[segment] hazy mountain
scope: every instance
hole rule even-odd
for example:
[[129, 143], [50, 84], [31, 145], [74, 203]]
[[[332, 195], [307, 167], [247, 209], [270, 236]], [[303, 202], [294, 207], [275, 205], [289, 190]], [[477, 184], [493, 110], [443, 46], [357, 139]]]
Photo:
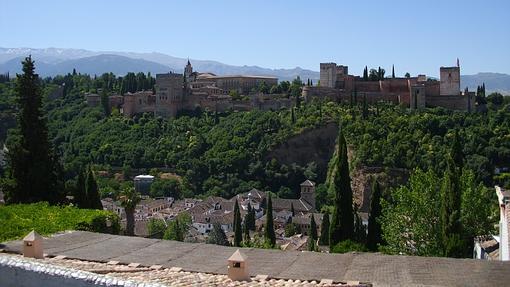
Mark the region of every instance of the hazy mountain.
[[[122, 75], [128, 72], [145, 72], [158, 73], [168, 71], [182, 72], [188, 59], [179, 58], [156, 52], [148, 53], [118, 52], [113, 51], [99, 52], [77, 49], [70, 49], [50, 48], [44, 49], [22, 48], [0, 48], [0, 73], [10, 72], [11, 73], [20, 72], [20, 59], [31, 54], [36, 61], [36, 65], [39, 75], [46, 76], [71, 72], [74, 67], [80, 73], [100, 74], [110, 71], [117, 74]], [[220, 75], [233, 74], [266, 75], [275, 76], [282, 80], [291, 80], [298, 76], [305, 80], [309, 78], [317, 81], [319, 77], [319, 72], [299, 68], [289, 69], [271, 69], [254, 66], [236, 66], [224, 64], [216, 61], [190, 59], [195, 71], [210, 72]], [[139, 60], [135, 64], [132, 60]], [[119, 57], [114, 59], [114, 55]], [[94, 61], [98, 61], [95, 66]]]
[[486, 87], [487, 92], [499, 92], [505, 94], [510, 94], [510, 75], [506, 74], [485, 72], [472, 75], [461, 75], [461, 87], [468, 87], [472, 91], [476, 91], [477, 86], [482, 85], [484, 82]]
[[[134, 59], [127, 57], [116, 55], [103, 54], [99, 55], [69, 60], [64, 60], [50, 63], [46, 62], [37, 56], [33, 56], [36, 62], [36, 72], [42, 76], [50, 76], [60, 74], [66, 74], [72, 72], [74, 68], [79, 73], [95, 74], [99, 75], [106, 72], [112, 72], [118, 75], [123, 75], [130, 71], [137, 72], [141, 72], [162, 73], [170, 71], [169, 67], [161, 64], [140, 59]], [[10, 60], [0, 65], [0, 72], [20, 73], [21, 69], [21, 61], [24, 57], [19, 57]]]

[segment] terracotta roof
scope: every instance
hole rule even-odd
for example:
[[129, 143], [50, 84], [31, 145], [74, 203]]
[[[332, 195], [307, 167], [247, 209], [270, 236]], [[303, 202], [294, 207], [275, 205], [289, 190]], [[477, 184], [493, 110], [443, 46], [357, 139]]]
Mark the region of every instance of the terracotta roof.
[[241, 253], [239, 249], [237, 249], [228, 259], [228, 261], [233, 261], [242, 262], [246, 261], [246, 256]]
[[286, 209], [291, 210], [291, 206], [293, 206], [295, 211], [298, 212], [308, 212], [312, 210], [312, 206], [303, 200], [299, 199], [292, 199], [274, 198], [272, 201], [273, 210], [277, 210]]

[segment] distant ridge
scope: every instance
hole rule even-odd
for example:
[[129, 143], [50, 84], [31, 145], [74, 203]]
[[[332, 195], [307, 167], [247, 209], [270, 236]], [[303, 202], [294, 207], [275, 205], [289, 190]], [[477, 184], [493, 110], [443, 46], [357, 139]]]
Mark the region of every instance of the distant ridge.
[[[52, 76], [58, 74], [70, 73], [74, 67], [79, 72], [99, 75], [105, 72], [112, 72], [121, 75], [131, 72], [145, 72], [158, 73], [172, 71], [181, 73], [188, 59], [179, 58], [156, 52], [148, 53], [117, 52], [113, 51], [97, 52], [80, 49], [70, 49], [50, 48], [44, 49], [22, 48], [0, 48], [0, 73], [9, 72], [13, 74], [20, 71], [20, 60], [30, 54], [37, 62], [37, 72], [42, 76]], [[291, 80], [298, 76], [305, 80], [309, 78], [316, 82], [319, 78], [318, 72], [297, 67], [293, 69], [271, 69], [254, 66], [237, 66], [224, 64], [216, 61], [190, 59], [195, 71], [210, 72], [220, 75], [233, 74], [242, 74], [276, 76], [281, 80]], [[110, 65], [104, 65], [107, 61]]]

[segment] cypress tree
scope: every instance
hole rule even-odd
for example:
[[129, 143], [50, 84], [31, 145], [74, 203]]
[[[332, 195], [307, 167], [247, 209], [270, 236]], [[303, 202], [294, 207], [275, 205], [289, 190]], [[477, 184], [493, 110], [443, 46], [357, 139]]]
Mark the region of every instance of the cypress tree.
[[255, 231], [256, 226], [255, 225], [255, 210], [256, 209], [252, 208], [250, 213], [250, 217], [249, 230]]
[[294, 124], [296, 121], [295, 113], [294, 111], [294, 107], [291, 107], [291, 122]]
[[338, 143], [336, 151], [336, 156], [338, 157], [330, 185], [330, 190], [335, 194], [334, 205], [334, 209], [330, 228], [329, 243], [331, 248], [341, 241], [349, 239], [354, 239], [354, 221], [353, 204], [352, 191], [350, 183], [349, 169], [347, 155], [347, 146], [344, 134], [341, 128], [338, 137]]
[[98, 186], [91, 168], [89, 166], [86, 178], [85, 191], [87, 199], [86, 202], [86, 208], [103, 210], [103, 207], [100, 198], [98, 190]]
[[248, 246], [250, 243], [250, 237], [249, 228], [245, 220], [245, 223], [243, 225], [243, 241], [245, 246]]
[[75, 188], [74, 193], [74, 204], [80, 208], [87, 208], [87, 196], [85, 188], [85, 180], [86, 176], [84, 171], [80, 170], [78, 174]]
[[208, 237], [206, 241], [206, 243], [219, 245], [228, 246], [229, 244], [227, 237], [220, 224], [221, 223], [215, 223], [213, 224], [213, 228]]
[[276, 238], [274, 228], [273, 218], [272, 211], [272, 203], [271, 196], [269, 193], [267, 196], [268, 199], [267, 204], [266, 220], [264, 236], [267, 243], [269, 243], [271, 247], [274, 247], [276, 243]]
[[34, 62], [29, 55], [22, 63], [22, 69], [23, 73], [17, 76], [15, 91], [17, 96], [16, 100], [19, 110], [17, 121], [20, 136], [14, 142], [13, 146], [9, 147], [7, 158], [9, 174], [12, 183], [2, 187], [5, 193], [6, 203], [29, 203], [41, 201], [47, 201], [51, 204], [58, 204], [65, 199], [62, 179], [58, 159], [55, 154], [48, 138], [48, 131], [42, 108], [42, 97], [39, 77], [35, 72]]
[[448, 257], [463, 257], [465, 252], [465, 243], [462, 238], [461, 210], [461, 188], [460, 177], [462, 172], [463, 158], [461, 147], [457, 132], [455, 132], [450, 152], [447, 159], [447, 168], [444, 174], [442, 187], [441, 188], [441, 205], [440, 214], [441, 230], [442, 234], [444, 255]]
[[383, 242], [382, 237], [382, 233], [381, 226], [378, 220], [382, 212], [381, 203], [380, 205], [381, 195], [381, 188], [379, 182], [375, 179], [372, 184], [372, 196], [370, 204], [370, 212], [368, 222], [367, 247], [371, 251], [378, 251], [378, 244], [381, 244]]
[[394, 65], [392, 65], [392, 78], [395, 78], [395, 74]]
[[295, 216], [295, 210], [292, 202], [291, 205], [291, 212], [292, 216]]
[[321, 227], [321, 234], [319, 240], [319, 244], [322, 245], [329, 245], [329, 230], [330, 226], [329, 221], [329, 213], [327, 212], [326, 211], [323, 215]]
[[314, 217], [313, 213], [311, 214], [310, 225], [309, 235], [315, 242], [318, 238], [317, 227]]
[[233, 245], [237, 247], [241, 246], [242, 238], [242, 234], [241, 217], [238, 203], [237, 199], [236, 199], [234, 207], [234, 221], [233, 225], [234, 231], [234, 240]]

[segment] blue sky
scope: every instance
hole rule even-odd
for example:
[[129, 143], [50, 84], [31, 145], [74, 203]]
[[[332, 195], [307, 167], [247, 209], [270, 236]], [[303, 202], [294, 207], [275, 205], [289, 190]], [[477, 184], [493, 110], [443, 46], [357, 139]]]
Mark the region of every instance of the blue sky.
[[254, 65], [273, 68], [290, 68], [298, 66], [318, 71], [320, 62], [331, 61], [348, 65], [351, 73], [361, 74], [365, 65], [372, 67], [382, 66], [389, 72], [394, 63], [397, 75], [423, 73], [436, 77], [440, 66], [454, 65], [458, 56], [464, 75], [479, 72], [497, 72], [510, 73], [510, 0], [460, 1], [455, 0], [401, 1], [285, 1], [197, 0], [185, 1], [127, 0], [47, 1], [0, 0], [0, 47], [25, 47], [42, 48], [51, 47], [119, 51], [148, 52], [156, 51], [179, 57], [213, 60], [235, 65]]

